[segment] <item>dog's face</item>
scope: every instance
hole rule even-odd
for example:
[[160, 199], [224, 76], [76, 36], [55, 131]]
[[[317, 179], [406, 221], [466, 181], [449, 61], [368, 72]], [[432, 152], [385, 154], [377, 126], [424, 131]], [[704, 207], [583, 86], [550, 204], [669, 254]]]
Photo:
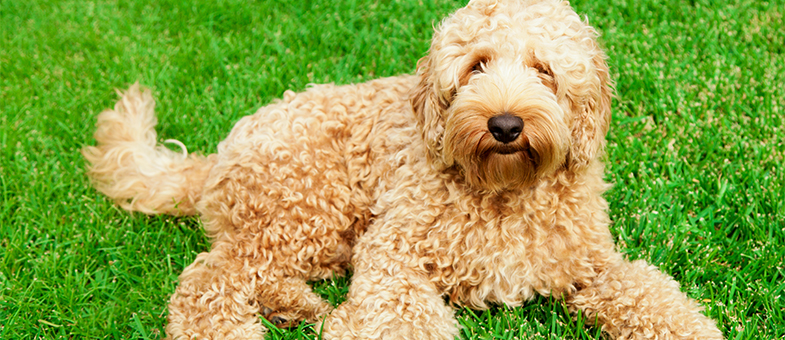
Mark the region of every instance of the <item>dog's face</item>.
[[604, 55], [596, 43], [596, 31], [581, 20], [566, 2], [546, 0], [476, 0], [443, 21], [435, 33], [429, 53], [417, 66], [421, 80], [412, 97], [412, 104], [432, 162], [441, 167], [458, 167], [468, 183], [474, 187], [494, 191], [525, 187], [561, 168], [580, 171], [601, 153], [610, 117], [611, 87]]

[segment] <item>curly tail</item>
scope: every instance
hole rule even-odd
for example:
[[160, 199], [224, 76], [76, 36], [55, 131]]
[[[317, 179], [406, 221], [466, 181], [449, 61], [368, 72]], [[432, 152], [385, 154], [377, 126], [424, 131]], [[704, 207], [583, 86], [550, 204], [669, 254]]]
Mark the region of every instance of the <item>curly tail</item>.
[[199, 201], [204, 183], [210, 170], [215, 163], [215, 155], [206, 156], [189, 155], [181, 142], [174, 140], [164, 141], [177, 144], [183, 149], [182, 153], [177, 153], [157, 143], [157, 135], [154, 129], [157, 122], [154, 112], [155, 103], [149, 90], [141, 91], [137, 82], [124, 93], [117, 92], [121, 97], [113, 109], [102, 112], [97, 119], [97, 130], [94, 136], [98, 145], [83, 148], [82, 152], [88, 163], [88, 175], [97, 189], [114, 200], [118, 205], [127, 210], [151, 214], [192, 215], [196, 213], [195, 205]]

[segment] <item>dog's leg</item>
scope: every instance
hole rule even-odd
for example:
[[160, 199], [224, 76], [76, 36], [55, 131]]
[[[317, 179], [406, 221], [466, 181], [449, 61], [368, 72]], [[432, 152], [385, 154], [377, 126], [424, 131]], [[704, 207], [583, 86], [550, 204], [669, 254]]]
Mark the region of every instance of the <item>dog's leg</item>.
[[200, 253], [192, 265], [187, 267], [180, 276], [180, 283], [170, 301], [167, 334], [172, 339], [262, 339], [264, 330], [258, 317], [259, 306], [250, 303], [256, 292], [256, 274], [248, 270], [241, 261], [236, 261], [226, 256], [225, 248], [218, 246], [209, 253]]
[[458, 334], [458, 326], [453, 317], [453, 311], [445, 302], [439, 290], [427, 277], [424, 271], [412, 267], [412, 263], [404, 263], [393, 258], [392, 253], [396, 252], [391, 243], [366, 247], [362, 242], [355, 246], [354, 261], [355, 269], [347, 300], [329, 315], [324, 322], [323, 335], [325, 339], [452, 339]]
[[608, 266], [597, 276], [591, 285], [580, 290], [566, 300], [573, 310], [580, 309], [589, 322], [596, 320], [603, 330], [616, 339], [722, 339], [722, 335], [713, 321], [702, 314], [700, 305], [679, 290], [679, 284], [670, 277], [642, 260], [632, 262], [620, 260]]
[[259, 316], [263, 316], [279, 327], [293, 326], [303, 318], [312, 323], [331, 310], [332, 306], [314, 293], [304, 278], [279, 276], [282, 271], [281, 265], [237, 256], [237, 251], [231, 243], [218, 241], [210, 253], [201, 253], [193, 264], [186, 268], [180, 278], [180, 283], [170, 302], [167, 332], [172, 339], [189, 339], [194, 337], [208, 339], [261, 339], [264, 332]]
[[260, 283], [258, 300], [264, 317], [277, 326], [282, 328], [296, 326], [298, 322], [304, 319], [310, 323], [316, 323], [326, 314], [332, 310], [332, 306], [313, 292], [311, 288], [303, 278], [287, 277], [279, 278], [271, 277], [266, 279], [264, 283]]
[[[261, 315], [280, 327], [295, 325], [302, 320], [315, 322], [333, 307], [313, 292], [306, 281], [327, 278], [343, 273], [350, 258], [353, 216], [351, 204], [347, 203], [349, 190], [342, 182], [329, 180], [342, 175], [339, 171], [315, 168], [312, 175], [303, 173], [304, 165], [284, 161], [256, 160], [248, 161], [241, 158], [246, 163], [219, 162], [208, 179], [198, 208], [203, 218], [205, 231], [213, 240], [213, 247], [209, 254], [202, 255], [182, 274], [180, 285], [170, 304], [170, 334], [210, 334], [204, 338], [222, 339], [235, 329], [240, 335], [257, 334], [251, 338], [261, 338]], [[248, 151], [249, 157], [259, 156], [250, 145], [231, 146]], [[337, 167], [331, 162], [313, 162], [322, 165]]]

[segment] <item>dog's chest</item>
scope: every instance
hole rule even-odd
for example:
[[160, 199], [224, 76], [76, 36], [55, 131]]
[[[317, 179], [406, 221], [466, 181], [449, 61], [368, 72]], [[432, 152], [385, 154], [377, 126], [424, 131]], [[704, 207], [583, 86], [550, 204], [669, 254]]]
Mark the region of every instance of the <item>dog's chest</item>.
[[537, 246], [546, 242], [544, 235], [522, 221], [500, 219], [496, 221], [488, 221], [470, 226], [466, 225], [466, 233], [453, 242], [447, 255], [451, 258], [452, 265], [444, 269], [444, 280], [462, 302], [483, 307], [482, 301], [499, 302], [514, 305], [531, 298], [535, 291], [542, 290], [548, 286], [547, 281], [543, 274], [544, 262], [553, 257], [548, 248]]
[[433, 280], [455, 301], [479, 308], [485, 307], [485, 302], [503, 303], [514, 306], [532, 298], [535, 293], [546, 295], [570, 290], [575, 280], [575, 273], [588, 270], [585, 248], [581, 246], [580, 228], [575, 228], [576, 224], [570, 217], [570, 213], [557, 204], [551, 204], [552, 200], [522, 202], [516, 209], [500, 208], [488, 203], [471, 205], [461, 204], [452, 206], [445, 215], [452, 217], [438, 223], [439, 232], [432, 232], [429, 237], [435, 258]]

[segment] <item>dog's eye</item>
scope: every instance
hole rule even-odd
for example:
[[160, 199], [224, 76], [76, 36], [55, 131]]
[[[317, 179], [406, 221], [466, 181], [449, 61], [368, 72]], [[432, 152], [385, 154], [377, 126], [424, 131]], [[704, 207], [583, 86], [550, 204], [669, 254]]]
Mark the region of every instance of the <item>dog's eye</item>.
[[543, 84], [551, 89], [555, 94], [557, 90], [557, 85], [556, 80], [551, 70], [547, 67], [540, 65], [535, 66], [538, 72], [538, 76], [541, 80]]
[[553, 78], [553, 75], [551, 69], [543, 65], [537, 65], [536, 68], [538, 72], [542, 75], [549, 76], [547, 77]]
[[472, 66], [471, 71], [473, 73], [482, 73], [484, 68], [484, 62], [482, 61], [478, 61]]

